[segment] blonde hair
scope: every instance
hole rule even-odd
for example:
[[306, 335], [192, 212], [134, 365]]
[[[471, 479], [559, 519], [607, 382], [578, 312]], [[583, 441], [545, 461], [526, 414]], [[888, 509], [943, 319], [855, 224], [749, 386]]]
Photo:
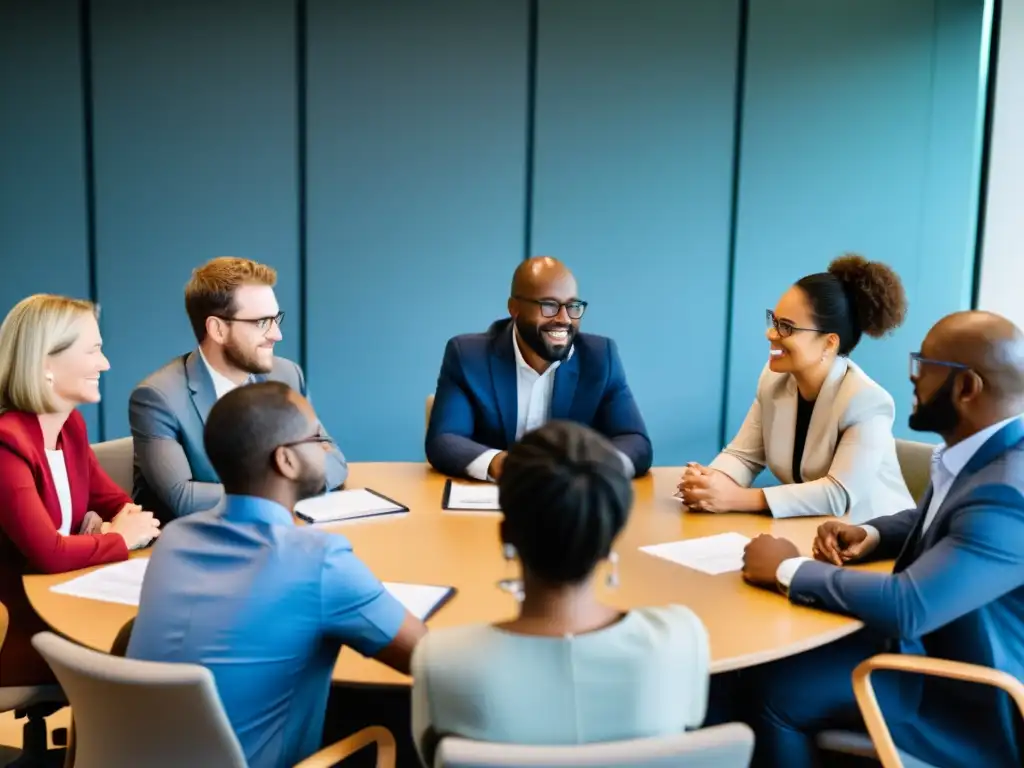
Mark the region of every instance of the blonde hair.
[[98, 307], [90, 301], [46, 294], [36, 294], [23, 299], [7, 315], [0, 327], [0, 412], [12, 410], [38, 414], [56, 412], [43, 372], [46, 358], [66, 351], [79, 337], [77, 322], [83, 315], [88, 314], [98, 318]]
[[185, 288], [185, 306], [196, 340], [201, 343], [206, 337], [206, 321], [210, 316], [232, 317], [237, 309], [234, 304], [234, 293], [240, 287], [246, 285], [259, 285], [273, 287], [276, 283], [277, 273], [272, 267], [247, 259], [235, 257], [218, 257], [195, 269]]

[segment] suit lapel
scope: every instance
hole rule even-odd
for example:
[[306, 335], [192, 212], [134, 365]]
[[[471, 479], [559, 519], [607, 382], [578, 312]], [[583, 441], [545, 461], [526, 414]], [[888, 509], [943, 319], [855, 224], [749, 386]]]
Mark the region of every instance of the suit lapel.
[[574, 352], [570, 358], [562, 362], [556, 370], [551, 406], [550, 419], [569, 420], [571, 408], [574, 398], [579, 375], [579, 355]]
[[499, 412], [506, 436], [507, 446], [511, 446], [515, 441], [518, 405], [517, 390], [517, 374], [513, 347], [511, 323], [505, 331], [497, 335], [492, 344], [490, 357], [490, 371]]
[[198, 351], [194, 350], [187, 357], [185, 363], [186, 377], [191, 399], [201, 421], [205, 425], [209, 412], [216, 401], [216, 393], [212, 379]]
[[[848, 370], [849, 364], [845, 358], [840, 357], [835, 360], [824, 383], [821, 388], [814, 404], [805, 441], [804, 453], [801, 459], [801, 475], [805, 478], [809, 456], [812, 461], [823, 453], [827, 454], [829, 465], [834, 454], [837, 434], [833, 427], [837, 422], [832, 415], [833, 405], [840, 387]], [[793, 421], [795, 431], [795, 411]], [[789, 451], [793, 451], [791, 442]], [[793, 397], [794, 409], [796, 401]]]

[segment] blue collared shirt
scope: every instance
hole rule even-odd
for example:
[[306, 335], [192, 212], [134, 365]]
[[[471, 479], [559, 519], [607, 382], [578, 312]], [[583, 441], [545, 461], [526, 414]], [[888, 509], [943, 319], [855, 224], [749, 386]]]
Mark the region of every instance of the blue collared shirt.
[[127, 656], [144, 660], [200, 664], [211, 670], [228, 717], [253, 768], [294, 764], [319, 749], [332, 671], [343, 643], [370, 657], [395, 639], [406, 611], [353, 553], [347, 538], [309, 527], [296, 527], [288, 510], [272, 501], [246, 496], [228, 496], [221, 507], [180, 518], [169, 524], [155, 546], [144, 581], [139, 611], [132, 634]]

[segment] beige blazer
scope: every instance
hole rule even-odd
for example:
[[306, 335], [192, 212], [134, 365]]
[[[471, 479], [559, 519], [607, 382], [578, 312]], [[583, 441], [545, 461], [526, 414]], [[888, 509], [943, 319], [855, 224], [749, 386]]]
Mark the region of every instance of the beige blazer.
[[802, 483], [793, 483], [792, 467], [797, 407], [797, 385], [792, 375], [772, 372], [766, 365], [758, 382], [757, 395], [736, 437], [710, 464], [747, 488], [766, 465], [783, 484], [763, 489], [772, 514], [777, 518], [822, 515], [840, 516], [850, 512], [850, 522], [859, 523], [878, 516], [889, 515], [916, 506], [901, 475], [892, 430], [895, 411], [893, 397], [847, 358], [837, 358], [815, 402], [801, 461]]

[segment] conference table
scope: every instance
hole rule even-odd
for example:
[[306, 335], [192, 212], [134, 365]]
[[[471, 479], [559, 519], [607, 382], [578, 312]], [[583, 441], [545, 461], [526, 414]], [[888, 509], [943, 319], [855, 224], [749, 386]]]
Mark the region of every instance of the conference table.
[[[763, 533], [789, 538], [807, 555], [821, 518], [776, 520], [766, 515], [696, 513], [688, 511], [673, 496], [681, 474], [681, 468], [656, 468], [647, 476], [635, 481], [635, 502], [627, 525], [614, 548], [618, 561], [617, 585], [607, 583], [608, 563], [599, 567], [597, 582], [599, 598], [621, 609], [676, 603], [688, 606], [700, 616], [709, 632], [713, 673], [734, 670], [793, 655], [834, 641], [861, 628], [860, 621], [792, 604], [780, 594], [746, 585], [738, 572], [710, 575], [640, 551], [641, 546], [735, 532], [751, 538]], [[348, 537], [356, 553], [382, 581], [454, 586], [458, 593], [427, 621], [431, 629], [505, 620], [517, 615], [517, 598], [498, 583], [520, 576], [517, 563], [505, 559], [498, 533], [499, 512], [450, 512], [441, 508], [445, 477], [420, 463], [352, 463], [346, 488], [370, 488], [408, 507], [411, 512], [324, 526]], [[121, 627], [137, 613], [134, 607], [54, 593], [50, 588], [85, 573], [88, 569], [71, 573], [24, 576], [24, 583], [30, 603], [55, 632], [88, 647], [107, 652]], [[334, 672], [334, 682], [357, 685], [409, 685], [409, 678], [346, 647], [340, 654]], [[149, 551], [140, 551], [132, 557], [149, 557]], [[870, 569], [886, 568], [886, 564], [874, 564]]]

